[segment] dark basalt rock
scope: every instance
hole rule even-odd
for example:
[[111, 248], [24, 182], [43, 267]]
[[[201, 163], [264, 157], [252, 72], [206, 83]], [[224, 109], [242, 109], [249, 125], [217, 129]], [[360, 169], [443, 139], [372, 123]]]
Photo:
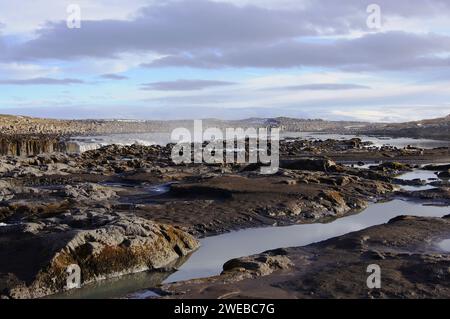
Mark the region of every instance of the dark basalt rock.
[[22, 136], [18, 135], [10, 136], [0, 136], [0, 155], [27, 156], [40, 154], [45, 153], [61, 152], [65, 152], [67, 149], [64, 143], [59, 136], [43, 135], [26, 135]]
[[450, 170], [450, 164], [444, 165], [438, 165], [430, 164], [432, 165], [427, 165], [422, 168], [425, 170], [438, 171], [442, 171], [442, 172]]
[[280, 167], [285, 169], [302, 170], [313, 171], [332, 172], [338, 170], [338, 165], [333, 161], [328, 159], [314, 158], [308, 158], [304, 159], [301, 159], [289, 161], [281, 161]]

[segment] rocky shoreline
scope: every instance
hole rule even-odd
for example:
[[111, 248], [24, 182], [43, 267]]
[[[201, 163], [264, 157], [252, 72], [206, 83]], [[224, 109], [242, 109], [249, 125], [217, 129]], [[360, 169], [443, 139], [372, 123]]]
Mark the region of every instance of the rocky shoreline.
[[[147, 270], [172, 271], [175, 263], [199, 247], [197, 239], [242, 228], [324, 222], [359, 212], [371, 202], [401, 194], [400, 185], [423, 185], [424, 181], [418, 180], [405, 181], [396, 178], [400, 173], [412, 171], [416, 166], [415, 162], [450, 162], [448, 149], [441, 148], [428, 150], [391, 148], [382, 150], [384, 161], [380, 162], [380, 149], [363, 143], [358, 139], [339, 141], [307, 141], [298, 139], [280, 144], [281, 158], [279, 171], [273, 175], [261, 175], [258, 165], [208, 165], [204, 164], [176, 165], [170, 159], [172, 145], [162, 146], [109, 146], [79, 154], [56, 153], [35, 155], [27, 157], [5, 156], [0, 158], [0, 262], [0, 295], [5, 298], [30, 298], [41, 297], [65, 290], [65, 270], [70, 263], [80, 265], [83, 285], [104, 279]], [[417, 195], [417, 198], [438, 198], [448, 203], [448, 188], [443, 184], [431, 195]], [[359, 168], [361, 158], [380, 163], [369, 168]], [[430, 167], [430, 169], [446, 172], [445, 167]], [[344, 157], [347, 164], [350, 159], [354, 165], [339, 164]], [[272, 263], [285, 264], [282, 258]]]

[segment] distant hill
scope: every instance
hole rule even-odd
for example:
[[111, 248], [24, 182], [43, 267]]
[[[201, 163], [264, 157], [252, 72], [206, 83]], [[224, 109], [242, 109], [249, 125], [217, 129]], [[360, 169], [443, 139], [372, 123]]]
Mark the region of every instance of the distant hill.
[[[122, 133], [167, 132], [169, 132], [178, 127], [185, 127], [189, 129], [193, 128], [193, 120], [152, 121], [148, 120], [62, 120], [35, 118], [22, 116], [0, 115], [0, 134], [6, 135], [29, 134], [45, 134], [72, 135]], [[220, 128], [235, 127], [240, 127], [244, 128], [251, 127], [279, 127], [285, 131], [342, 131], [352, 127], [365, 127], [369, 123], [338, 121], [326, 121], [319, 119], [299, 119], [283, 117], [276, 118], [253, 118], [238, 120], [230, 120], [208, 119], [203, 119], [203, 127], [216, 127]]]
[[[229, 127], [279, 127], [283, 131], [302, 132], [328, 132], [344, 134], [356, 133], [377, 135], [440, 139], [450, 140], [450, 115], [441, 118], [402, 123], [387, 124], [350, 121], [328, 121], [320, 119], [299, 119], [286, 117], [268, 118], [251, 118], [239, 120], [230, 120], [208, 119], [203, 120], [203, 127], [217, 127], [222, 129]], [[193, 120], [154, 121], [146, 120], [62, 120], [35, 118], [22, 116], [0, 115], [0, 135], [6, 136], [21, 135], [31, 135], [50, 134], [62, 136], [73, 135], [95, 135], [100, 134], [125, 133], [171, 132], [174, 128], [183, 127], [193, 129]]]
[[369, 134], [390, 136], [403, 137], [424, 138], [435, 139], [450, 140], [450, 114], [445, 117], [403, 123], [383, 124], [379, 124], [369, 129], [363, 129], [362, 132]]

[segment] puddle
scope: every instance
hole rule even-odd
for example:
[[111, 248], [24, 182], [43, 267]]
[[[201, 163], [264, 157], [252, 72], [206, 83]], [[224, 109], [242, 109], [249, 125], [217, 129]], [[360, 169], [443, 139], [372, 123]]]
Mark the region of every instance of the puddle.
[[[159, 284], [170, 275], [169, 273], [159, 272], [142, 272], [135, 274], [127, 275], [116, 278], [106, 280], [93, 284], [89, 284], [79, 289], [73, 289], [69, 291], [51, 296], [44, 299], [101, 299], [120, 298], [128, 295], [140, 290], [155, 286]], [[138, 299], [137, 294], [134, 298]], [[152, 293], [148, 292], [148, 296]]]
[[[408, 172], [403, 174], [396, 178], [400, 179], [410, 181], [417, 179], [423, 180], [427, 183], [429, 183], [434, 182], [437, 177], [437, 175], [432, 171], [418, 169], [411, 172]], [[401, 189], [407, 191], [420, 191], [425, 190], [434, 189], [437, 188], [431, 185], [423, 185], [415, 186], [407, 185], [403, 185], [402, 184]]]
[[438, 246], [443, 250], [447, 252], [450, 252], [450, 239], [445, 239], [447, 240], [444, 240], [438, 243]]

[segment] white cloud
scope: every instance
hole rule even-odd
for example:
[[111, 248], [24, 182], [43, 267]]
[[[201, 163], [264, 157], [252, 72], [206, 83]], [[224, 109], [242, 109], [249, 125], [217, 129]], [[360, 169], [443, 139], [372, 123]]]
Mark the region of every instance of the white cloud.
[[40, 77], [45, 77], [57, 74], [60, 70], [60, 68], [55, 66], [48, 67], [37, 64], [11, 63], [0, 63], [0, 79], [20, 80], [25, 79]]
[[91, 20], [95, 20], [114, 19], [123, 20], [131, 18], [138, 9], [155, 1], [141, 0], [129, 0], [125, 1], [119, 0], [57, 0], [37, 0], [33, 1], [27, 0], [17, 0], [11, 1], [5, 0], [0, 2], [0, 20], [4, 25], [3, 34], [24, 34], [31, 33], [43, 26], [48, 22], [65, 21], [68, 15], [67, 10], [68, 5], [73, 4], [77, 4], [81, 6], [82, 19]]

